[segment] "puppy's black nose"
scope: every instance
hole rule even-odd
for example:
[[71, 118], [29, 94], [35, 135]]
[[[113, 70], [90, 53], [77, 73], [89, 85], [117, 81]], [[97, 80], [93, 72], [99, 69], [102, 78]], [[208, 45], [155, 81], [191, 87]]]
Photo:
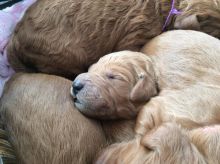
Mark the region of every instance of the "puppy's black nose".
[[72, 85], [74, 95], [75, 94], [76, 95], [84, 86], [85, 85], [78, 80], [75, 80]]

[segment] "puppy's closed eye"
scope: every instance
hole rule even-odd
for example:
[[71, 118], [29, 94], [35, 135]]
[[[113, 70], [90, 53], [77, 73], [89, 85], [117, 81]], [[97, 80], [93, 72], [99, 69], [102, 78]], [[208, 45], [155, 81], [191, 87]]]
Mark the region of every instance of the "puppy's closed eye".
[[107, 73], [106, 76], [108, 79], [115, 79], [115, 75], [111, 73]]
[[120, 75], [111, 73], [107, 73], [106, 76], [108, 79], [113, 80], [119, 80], [123, 81], [125, 79]]

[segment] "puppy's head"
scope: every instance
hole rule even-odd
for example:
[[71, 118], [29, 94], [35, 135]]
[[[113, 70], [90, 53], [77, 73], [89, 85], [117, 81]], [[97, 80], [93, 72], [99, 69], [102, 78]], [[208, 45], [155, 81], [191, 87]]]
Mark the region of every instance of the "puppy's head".
[[180, 8], [182, 12], [180, 15], [177, 15], [174, 24], [174, 28], [179, 29], [186, 29], [202, 31], [211, 35], [215, 37], [220, 38], [220, 29], [219, 31], [220, 23], [220, 0], [185, 0], [180, 3]]
[[129, 119], [135, 117], [138, 111], [138, 107], [142, 104], [146, 102], [153, 96], [157, 94], [156, 82], [152, 63], [149, 57], [141, 53], [128, 51], [123, 51], [121, 52], [113, 53], [105, 56], [100, 59], [96, 64], [92, 65], [87, 73], [80, 74], [74, 81], [71, 90], [71, 92], [74, 98], [75, 106], [83, 113], [90, 116], [102, 119], [118, 119], [122, 118]]
[[177, 125], [173, 123], [166, 123], [159, 127], [154, 129], [141, 138], [137, 138], [131, 141], [111, 145], [102, 151], [99, 155], [96, 161], [96, 164], [112, 164], [110, 163], [119, 164], [121, 163], [126, 164], [158, 164], [165, 163], [163, 164], [186, 163], [201, 163], [199, 164], [205, 163], [204, 159], [202, 156], [193, 144], [191, 144], [190, 140], [183, 130]]

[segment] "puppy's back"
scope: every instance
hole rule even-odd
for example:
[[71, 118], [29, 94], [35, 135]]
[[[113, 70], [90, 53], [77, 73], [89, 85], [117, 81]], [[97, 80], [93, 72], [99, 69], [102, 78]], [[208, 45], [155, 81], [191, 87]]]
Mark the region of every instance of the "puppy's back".
[[202, 82], [206, 84], [219, 85], [220, 69], [220, 44], [219, 40], [207, 34], [200, 32], [188, 30], [177, 30], [167, 32], [153, 39], [142, 48], [142, 52], [146, 54], [151, 55], [154, 61], [157, 71], [160, 75], [159, 83], [159, 87], [168, 88], [182, 88], [189, 85], [194, 83], [195, 81]]
[[10, 138], [17, 152], [17, 155], [20, 163], [35, 164], [46, 164], [50, 163], [57, 164], [66, 164], [70, 163], [77, 164], [84, 164], [91, 163], [97, 151], [105, 145], [105, 138], [101, 128], [98, 123], [87, 118], [80, 114], [73, 106], [69, 92], [71, 82], [59, 77], [40, 74], [17, 74], [9, 81], [6, 87], [0, 103], [1, 109], [1, 114], [2, 118], [5, 123], [10, 136]]
[[[8, 58], [10, 64], [16, 72], [26, 71], [33, 72], [40, 72], [64, 76], [72, 79], [73, 76], [86, 71], [90, 65], [94, 63], [102, 56], [111, 52], [123, 50], [134, 50], [138, 51], [145, 43], [150, 38], [161, 33], [161, 19], [159, 15], [150, 13], [155, 13], [155, 8], [156, 4], [154, 0], [149, 1], [129, 0], [125, 1], [105, 0], [107, 1], [99, 0], [92, 1], [88, 0], [41, 0], [32, 5], [27, 11], [22, 19], [16, 27], [7, 48]], [[146, 10], [146, 14], [142, 13]]]

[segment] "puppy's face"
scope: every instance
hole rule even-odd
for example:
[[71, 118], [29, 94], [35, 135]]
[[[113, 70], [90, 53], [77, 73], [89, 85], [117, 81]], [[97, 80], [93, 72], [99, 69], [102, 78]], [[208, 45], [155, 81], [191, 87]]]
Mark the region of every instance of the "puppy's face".
[[75, 106], [83, 113], [90, 116], [102, 119], [112, 119], [123, 118], [127, 119], [135, 117], [138, 111], [138, 106], [147, 101], [153, 96], [157, 93], [155, 81], [154, 77], [154, 73], [150, 59], [141, 53], [126, 51], [114, 53], [105, 56], [100, 59], [97, 63], [90, 67], [88, 73], [84, 73], [77, 76], [72, 85], [71, 92], [74, 98]]
[[174, 28], [179, 29], [188, 29], [202, 31], [211, 35], [215, 37], [220, 38], [220, 11], [220, 0], [185, 0], [181, 2], [180, 8], [182, 12], [181, 14], [176, 17], [174, 24]]

